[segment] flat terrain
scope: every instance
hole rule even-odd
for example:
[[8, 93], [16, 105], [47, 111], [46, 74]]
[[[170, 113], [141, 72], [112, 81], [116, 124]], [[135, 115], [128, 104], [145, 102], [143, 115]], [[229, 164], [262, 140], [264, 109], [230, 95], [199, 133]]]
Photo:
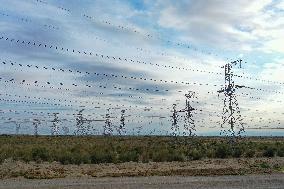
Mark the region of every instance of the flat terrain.
[[0, 189], [62, 189], [114, 189], [148, 189], [152, 188], [175, 189], [284, 189], [284, 174], [274, 174], [270, 175], [260, 175], [238, 176], [229, 176], [207, 177], [193, 177], [171, 176], [160, 177], [156, 176], [152, 177], [135, 177], [107, 178], [66, 178], [62, 179], [40, 180], [16, 179], [0, 180]]
[[168, 137], [101, 137], [97, 136], [85, 137], [61, 136], [57, 137], [43, 136], [39, 137], [27, 136], [0, 136], [0, 188], [11, 189], [21, 188], [26, 189], [51, 189], [60, 188], [64, 189], [113, 188], [117, 189], [148, 188], [188, 188], [213, 189], [218, 188], [234, 189], [241, 188], [264, 189], [273, 188], [277, 189], [284, 188], [284, 137], [255, 137], [243, 138], [232, 144], [226, 138], [216, 137], [198, 137], [190, 138], [182, 137], [178, 138]]
[[273, 158], [248, 158], [213, 159], [209, 159], [181, 162], [161, 162], [139, 163], [135, 162], [115, 163], [117, 164], [111, 163], [97, 164], [63, 165], [57, 162], [44, 162], [40, 163], [32, 162], [27, 163], [19, 161], [7, 160], [0, 165], [0, 175], [2, 179], [5, 179], [17, 177], [21, 177], [31, 179], [46, 179], [70, 177], [76, 178], [83, 177], [126, 177], [157, 176], [210, 176], [233, 175], [265, 174], [284, 173], [284, 157], [275, 157]]
[[69, 177], [106, 177], [161, 176], [208, 176], [262, 174], [268, 174], [283, 173], [284, 169], [284, 137], [250, 137], [240, 139], [233, 144], [229, 142], [227, 138], [221, 137], [169, 137], [145, 136], [133, 137], [125, 136], [121, 137], [115, 136], [108, 137], [96, 136], [82, 136], [78, 137], [74, 136], [40, 136], [36, 137], [32, 136], [0, 136], [0, 179], [18, 178], [39, 179], [49, 179]]
[[151, 162], [186, 162], [194, 160], [210, 159], [243, 158], [278, 157], [284, 157], [284, 137], [251, 137], [241, 138], [233, 143], [227, 138], [223, 137], [176, 137], [154, 136], [64, 136], [0, 136], [0, 164], [7, 159], [12, 159], [27, 162], [59, 162], [63, 164], [88, 164], [111, 163], [140, 162], [146, 163]]

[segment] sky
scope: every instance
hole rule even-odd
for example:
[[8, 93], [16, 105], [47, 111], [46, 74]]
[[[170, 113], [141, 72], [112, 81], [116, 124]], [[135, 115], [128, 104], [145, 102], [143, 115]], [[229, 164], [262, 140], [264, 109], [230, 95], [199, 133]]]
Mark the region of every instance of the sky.
[[[151, 134], [155, 135], [188, 134], [189, 130], [185, 125], [186, 114], [185, 110], [186, 100], [193, 107], [192, 118], [194, 124], [190, 124], [191, 131], [197, 135], [219, 135], [220, 131], [230, 129], [229, 124], [222, 124], [225, 93], [218, 93], [225, 85], [224, 64], [242, 59], [242, 65], [232, 65], [234, 85], [246, 86], [235, 90], [239, 110], [234, 113], [235, 118], [241, 115], [234, 128], [237, 133], [243, 123], [246, 132], [241, 135], [283, 135], [284, 113], [283, 107], [284, 63], [284, 0], [237, 0], [233, 2], [224, 0], [155, 0], [80, 0], [0, 0], [0, 81], [1, 85], [0, 96], [0, 125], [2, 134], [101, 134], [106, 131], [116, 134], [123, 130], [122, 134]], [[178, 122], [174, 127], [178, 128], [177, 132], [173, 132], [173, 104], [176, 104]], [[121, 127], [121, 117], [125, 118], [125, 126]], [[195, 94], [188, 100], [185, 94]]]

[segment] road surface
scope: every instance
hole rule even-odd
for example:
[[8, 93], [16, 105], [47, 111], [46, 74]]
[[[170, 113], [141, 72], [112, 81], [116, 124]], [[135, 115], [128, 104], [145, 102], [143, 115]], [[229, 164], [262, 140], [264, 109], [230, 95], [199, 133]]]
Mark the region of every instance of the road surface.
[[275, 174], [271, 175], [260, 175], [238, 176], [227, 176], [205, 177], [196, 177], [168, 176], [138, 177], [105, 178], [68, 178], [45, 180], [10, 179], [0, 181], [0, 189], [70, 189], [113, 189], [111, 188], [120, 189], [150, 189], [154, 188], [171, 189], [219, 189], [284, 189], [284, 174]]

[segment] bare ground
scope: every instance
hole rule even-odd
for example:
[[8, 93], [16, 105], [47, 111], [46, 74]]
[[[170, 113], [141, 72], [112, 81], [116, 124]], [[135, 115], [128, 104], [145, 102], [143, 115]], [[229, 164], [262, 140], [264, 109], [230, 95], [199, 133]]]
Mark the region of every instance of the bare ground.
[[26, 163], [18, 161], [7, 160], [0, 165], [0, 178], [4, 179], [20, 177], [31, 179], [46, 179], [70, 177], [74, 178], [83, 177], [122, 177], [145, 176], [174, 176], [178, 175], [183, 176], [196, 176], [237, 175], [260, 174], [284, 173], [284, 158], [277, 157], [273, 158], [253, 158], [247, 159], [243, 158], [237, 159], [212, 159], [183, 162], [167, 162], [135, 163], [134, 162], [115, 164], [93, 164], [71, 165], [63, 165], [56, 162], [50, 163], [46, 162], [40, 163], [30, 162], [32, 163]]

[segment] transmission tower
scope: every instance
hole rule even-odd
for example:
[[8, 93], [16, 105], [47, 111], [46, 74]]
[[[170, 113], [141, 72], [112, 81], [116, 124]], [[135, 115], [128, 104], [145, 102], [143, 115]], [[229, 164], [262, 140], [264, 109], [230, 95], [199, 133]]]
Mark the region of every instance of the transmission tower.
[[84, 118], [82, 112], [85, 110], [83, 109], [81, 110], [79, 110], [78, 114], [75, 115], [77, 115], [76, 120], [76, 129], [75, 133], [76, 135], [80, 135], [84, 134], [83, 123], [84, 125]]
[[21, 124], [22, 123], [15, 123], [16, 125], [16, 135], [18, 135], [20, 130]]
[[176, 136], [174, 137], [178, 136], [179, 132], [178, 119], [178, 111], [176, 110], [176, 106], [178, 105], [174, 104], [173, 105], [173, 111], [172, 111], [173, 113], [171, 117], [172, 117], [172, 126], [171, 128], [172, 132], [172, 136]]
[[[76, 113], [77, 118], [76, 116], [76, 129], [75, 134], [78, 135], [87, 135], [91, 134], [92, 131], [91, 130], [92, 128], [91, 123], [95, 122], [99, 122], [104, 121], [106, 120], [90, 119], [88, 119], [83, 116], [83, 111], [86, 109], [82, 109], [82, 111], [81, 109], [77, 115]], [[64, 132], [67, 133], [69, 132], [69, 129], [67, 128], [66, 127]]]
[[[78, 114], [75, 115], [77, 115], [76, 120], [76, 129], [75, 134], [78, 135], [88, 135], [90, 131], [90, 123], [94, 121], [92, 120], [90, 120], [86, 118], [83, 115], [83, 111], [86, 109], [81, 109]], [[85, 124], [87, 123], [88, 125], [86, 126]]]
[[68, 135], [69, 131], [69, 128], [67, 126], [63, 126], [62, 129], [63, 131], [63, 135]]
[[110, 112], [109, 114], [110, 109], [107, 109], [105, 124], [103, 130], [104, 128], [103, 135], [108, 136], [112, 135], [113, 132], [112, 125], [110, 118]]
[[20, 128], [21, 126], [21, 122], [13, 120], [8, 119], [10, 120], [6, 122], [3, 123], [7, 124], [10, 123], [14, 123], [16, 127], [15, 130], [15, 134], [18, 135], [19, 133]]
[[120, 123], [119, 127], [118, 132], [120, 136], [126, 133], [125, 128], [125, 110], [121, 110], [121, 114]]
[[38, 119], [33, 119], [33, 123], [32, 123], [34, 127], [34, 135], [37, 136], [38, 136], [38, 127], [41, 123], [42, 122]]
[[195, 98], [195, 92], [191, 91], [189, 91], [188, 94], [185, 94], [186, 100], [185, 104], [185, 108], [186, 109], [182, 110], [186, 114], [184, 118], [184, 130], [183, 135], [186, 136], [193, 136], [196, 131], [195, 124], [193, 117], [193, 113], [191, 113], [195, 110], [191, 105], [191, 99], [194, 98]]
[[[244, 131], [244, 125], [239, 106], [235, 93], [237, 88], [248, 88], [248, 87], [237, 85], [235, 85], [233, 78], [233, 66], [239, 65], [240, 69], [242, 65], [242, 60], [237, 60], [232, 62], [228, 63], [224, 66], [221, 68], [224, 68], [225, 76], [225, 83], [224, 88], [223, 88], [217, 92], [220, 93], [224, 93], [224, 100], [223, 102], [224, 104], [222, 116], [221, 130], [220, 135], [224, 135], [233, 137], [237, 136], [241, 136], [241, 135]], [[228, 129], [226, 126], [227, 124], [229, 127]]]
[[60, 113], [54, 113], [52, 114], [54, 118], [51, 122], [52, 122], [52, 125], [51, 132], [53, 136], [55, 135], [59, 135], [59, 129], [58, 124], [60, 121], [58, 117], [58, 114]]

